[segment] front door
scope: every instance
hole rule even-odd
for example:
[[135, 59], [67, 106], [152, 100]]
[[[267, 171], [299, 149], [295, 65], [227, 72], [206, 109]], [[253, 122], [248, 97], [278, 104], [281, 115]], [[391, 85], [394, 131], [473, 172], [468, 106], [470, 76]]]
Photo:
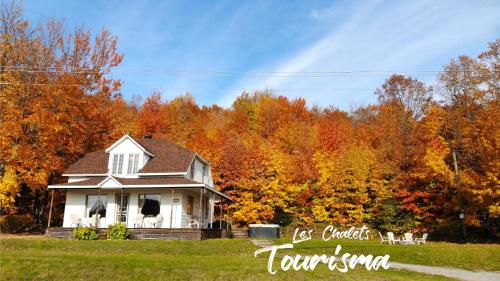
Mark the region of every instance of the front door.
[[116, 199], [117, 205], [116, 217], [115, 221], [120, 223], [124, 223], [127, 224], [128, 215], [129, 195], [124, 193], [123, 198], [121, 194], [118, 194]]

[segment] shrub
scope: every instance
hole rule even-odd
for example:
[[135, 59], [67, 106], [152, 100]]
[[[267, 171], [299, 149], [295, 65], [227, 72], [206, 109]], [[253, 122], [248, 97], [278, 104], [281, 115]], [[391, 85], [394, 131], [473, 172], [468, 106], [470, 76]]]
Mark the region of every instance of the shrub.
[[107, 239], [110, 240], [120, 240], [127, 239], [129, 235], [127, 227], [124, 224], [120, 223], [116, 223], [114, 224], [109, 226], [107, 232]]
[[97, 229], [94, 227], [77, 227], [79, 228], [75, 228], [73, 234], [74, 237], [80, 240], [97, 240], [98, 238]]
[[408, 211], [401, 209], [400, 202], [396, 199], [388, 199], [380, 206], [377, 213], [372, 216], [369, 220], [369, 224], [374, 228], [380, 231], [385, 232], [392, 232], [397, 233], [412, 232], [416, 225], [415, 222], [419, 220], [415, 215]]
[[8, 216], [0, 216], [0, 229], [2, 233], [18, 233], [32, 230], [35, 224], [33, 217], [29, 215], [10, 215]]

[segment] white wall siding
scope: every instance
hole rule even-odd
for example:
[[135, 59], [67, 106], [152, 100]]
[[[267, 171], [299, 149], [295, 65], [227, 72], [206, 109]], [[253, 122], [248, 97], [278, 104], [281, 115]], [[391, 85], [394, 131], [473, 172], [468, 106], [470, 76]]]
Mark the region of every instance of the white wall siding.
[[78, 190], [68, 190], [66, 194], [66, 199], [64, 215], [63, 223], [63, 227], [72, 227], [71, 215], [74, 215], [80, 218], [83, 218], [85, 214], [85, 210], [86, 196], [87, 192]]
[[107, 227], [110, 225], [114, 224], [116, 221], [116, 212], [118, 208], [115, 201], [116, 201], [116, 193], [114, 192], [108, 192], [106, 193], [107, 197], [106, 216], [105, 221], [105, 225], [101, 225], [100, 227]]
[[192, 168], [193, 167], [194, 167], [193, 180], [204, 183], [206, 183], [206, 180], [203, 175], [203, 167], [206, 165], [200, 161], [196, 158], [195, 158], [193, 162]]
[[[172, 226], [170, 226], [170, 218], [172, 211], [172, 190], [168, 189], [150, 188], [152, 189], [130, 190], [125, 190], [124, 193], [129, 195], [129, 203], [127, 217], [127, 227], [132, 228], [137, 227], [137, 215], [139, 212], [139, 194], [161, 194], [160, 209], [160, 213], [163, 218], [161, 225], [155, 227], [168, 228], [188, 228], [191, 216], [187, 214], [187, 195], [193, 196], [193, 216], [199, 217], [200, 213], [200, 189], [175, 189], [174, 198], [178, 202], [174, 202], [174, 206], [172, 222]], [[65, 211], [64, 214], [63, 227], [74, 227], [71, 223], [71, 215], [73, 214], [79, 217], [84, 225], [88, 225], [92, 221], [86, 215], [86, 204], [87, 194], [97, 194], [96, 190], [67, 190]], [[101, 195], [107, 195], [106, 217], [101, 219], [100, 226], [104, 228], [117, 222], [116, 212], [120, 203], [116, 201], [117, 195], [121, 194], [121, 190], [101, 190]], [[213, 214], [212, 208], [210, 208], [209, 214], [203, 214], [203, 227], [209, 227], [210, 218]], [[209, 206], [213, 206], [210, 193], [206, 192], [203, 199], [208, 201]], [[155, 221], [154, 218], [147, 218], [144, 227], [148, 227]]]
[[[160, 227], [167, 228], [174, 227], [172, 228], [177, 228], [181, 227], [181, 220], [179, 216], [182, 211], [182, 190], [174, 190], [174, 198], [178, 202], [172, 202], [172, 193], [170, 189], [166, 190], [162, 193], [160, 213], [162, 213], [163, 221]], [[174, 207], [174, 210], [172, 210], [172, 203]], [[172, 220], [170, 219], [172, 215]], [[172, 226], [170, 225], [172, 222]]]
[[[87, 194], [98, 194], [96, 190], [68, 190], [66, 194], [66, 199], [64, 215], [63, 222], [63, 227], [73, 227], [76, 225], [72, 225], [72, 221], [71, 216], [74, 215], [80, 219], [80, 223], [84, 225], [88, 225], [90, 223], [94, 224], [89, 217], [88, 218], [86, 212]], [[106, 227], [110, 224], [113, 224], [115, 219], [115, 193], [107, 191], [101, 193], [102, 196], [107, 195], [106, 217], [100, 219], [100, 227]]]
[[138, 192], [129, 192], [129, 200], [128, 213], [128, 217], [127, 224], [129, 228], [134, 228], [136, 223], [138, 223], [137, 218], [138, 210]]
[[212, 175], [211, 166], [208, 166], [208, 178], [206, 183], [208, 186], [213, 188], [214, 186]]

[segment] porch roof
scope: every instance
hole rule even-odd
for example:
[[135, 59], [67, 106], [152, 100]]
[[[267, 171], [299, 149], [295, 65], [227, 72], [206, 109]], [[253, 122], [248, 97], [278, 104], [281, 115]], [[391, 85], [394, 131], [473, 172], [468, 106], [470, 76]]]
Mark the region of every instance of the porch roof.
[[203, 184], [199, 182], [193, 181], [183, 177], [158, 177], [136, 178], [125, 178], [113, 177], [110, 176], [106, 177], [94, 177], [81, 181], [62, 183], [48, 186], [49, 188], [70, 187], [84, 186], [89, 187], [93, 186], [98, 188], [102, 182], [109, 178], [116, 180], [122, 187], [133, 186], [144, 186], [167, 185], [174, 185], [203, 186]]
[[233, 201], [232, 199], [223, 193], [202, 183], [198, 182], [182, 177], [156, 177], [134, 178], [122, 178], [110, 176], [105, 177], [93, 177], [86, 180], [74, 182], [62, 183], [48, 186], [49, 189], [99, 189], [97, 188], [111, 189], [115, 187], [105, 187], [104, 183], [110, 180], [114, 180], [116, 183], [116, 188], [122, 188], [126, 189], [135, 188], [205, 188], [214, 193], [223, 197], [228, 200]]

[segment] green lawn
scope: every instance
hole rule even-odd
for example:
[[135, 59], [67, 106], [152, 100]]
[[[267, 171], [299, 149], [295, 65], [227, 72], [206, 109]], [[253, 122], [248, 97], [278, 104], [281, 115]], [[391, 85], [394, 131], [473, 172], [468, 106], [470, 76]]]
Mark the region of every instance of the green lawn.
[[[343, 247], [341, 253], [382, 255], [389, 254], [391, 261], [423, 265], [442, 266], [473, 270], [500, 271], [500, 244], [460, 244], [441, 242], [428, 242], [424, 245], [394, 245], [382, 244], [378, 241], [371, 240], [365, 241], [342, 239], [335, 239], [327, 241], [320, 239], [314, 239], [296, 244], [293, 251], [302, 254], [313, 254], [332, 253], [339, 244]], [[290, 239], [280, 239], [276, 243], [280, 244], [285, 243], [289, 243]]]
[[[266, 271], [267, 255], [257, 259], [252, 255], [257, 248], [246, 240], [226, 239], [199, 241], [86, 241], [62, 240], [47, 238], [2, 238], [0, 242], [0, 280], [174, 280], [336, 280], [449, 280], [444, 278], [394, 270], [368, 271], [364, 269], [358, 269], [344, 273], [329, 270], [326, 266], [319, 264], [315, 271], [281, 272], [273, 276]], [[301, 244], [300, 253], [321, 249], [327, 251], [314, 241], [309, 241]], [[355, 253], [353, 248], [349, 248], [350, 253]], [[310, 247], [306, 247], [308, 242]]]

